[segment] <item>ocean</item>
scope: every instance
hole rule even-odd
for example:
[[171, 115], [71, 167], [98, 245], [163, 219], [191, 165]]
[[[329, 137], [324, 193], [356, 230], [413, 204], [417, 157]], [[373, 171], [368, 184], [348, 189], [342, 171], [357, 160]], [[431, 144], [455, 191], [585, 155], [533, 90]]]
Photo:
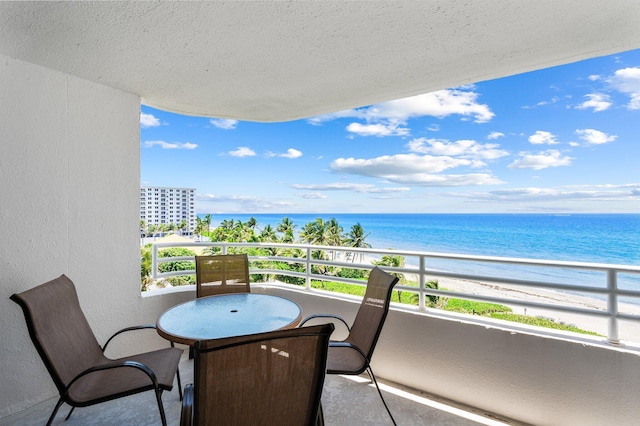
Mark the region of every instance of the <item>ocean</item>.
[[[268, 225], [275, 227], [285, 217], [290, 218], [296, 226], [295, 230], [299, 232], [303, 226], [319, 217], [325, 220], [335, 218], [346, 233], [356, 222], [361, 225], [368, 236], [366, 240], [373, 248], [410, 250], [475, 255], [617, 264], [640, 266], [640, 214], [212, 214], [212, 228], [225, 219], [246, 221], [251, 217], [256, 218], [259, 230]], [[562, 283], [588, 284], [597, 281], [601, 284], [601, 278], [591, 280], [592, 273], [570, 273], [550, 267], [549, 271], [506, 265], [476, 264], [454, 264], [450, 262], [438, 262], [429, 266], [448, 270], [454, 268], [463, 272], [490, 275], [516, 273], [520, 279], [538, 279], [547, 274], [558, 276]], [[620, 276], [619, 283], [621, 288], [629, 287], [640, 291], [640, 275]]]

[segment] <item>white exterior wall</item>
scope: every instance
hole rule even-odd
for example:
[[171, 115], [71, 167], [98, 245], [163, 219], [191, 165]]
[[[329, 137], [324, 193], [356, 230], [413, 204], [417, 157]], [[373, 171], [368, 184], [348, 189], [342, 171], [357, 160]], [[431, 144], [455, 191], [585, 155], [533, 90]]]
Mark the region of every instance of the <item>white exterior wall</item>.
[[[81, 305], [99, 341], [103, 343], [111, 333], [122, 327], [142, 323], [154, 323], [158, 312], [140, 295], [139, 254], [139, 206], [140, 174], [139, 121], [140, 101], [137, 96], [0, 55], [0, 235], [2, 239], [0, 246], [0, 378], [0, 418], [56, 395], [56, 390], [29, 337], [21, 309], [9, 299], [11, 294], [28, 289], [65, 273], [75, 282]], [[136, 349], [165, 344], [158, 336], [144, 336]], [[123, 350], [124, 342], [114, 351]]]

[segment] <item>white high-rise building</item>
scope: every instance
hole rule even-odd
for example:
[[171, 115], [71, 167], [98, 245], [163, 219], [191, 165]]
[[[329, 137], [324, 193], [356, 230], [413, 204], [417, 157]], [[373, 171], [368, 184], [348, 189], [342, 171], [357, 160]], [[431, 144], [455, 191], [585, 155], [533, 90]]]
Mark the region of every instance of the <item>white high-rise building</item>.
[[141, 187], [140, 200], [140, 219], [145, 221], [146, 225], [158, 225], [163, 224], [168, 225], [172, 223], [178, 226], [184, 219], [188, 227], [185, 231], [190, 234], [194, 229], [196, 224], [195, 201], [195, 188], [148, 187]]

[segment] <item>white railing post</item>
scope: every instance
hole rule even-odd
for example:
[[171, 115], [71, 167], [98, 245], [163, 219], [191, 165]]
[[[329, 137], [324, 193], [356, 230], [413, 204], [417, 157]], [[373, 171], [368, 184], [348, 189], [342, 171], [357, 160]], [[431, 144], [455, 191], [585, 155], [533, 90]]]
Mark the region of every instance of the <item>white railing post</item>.
[[306, 288], [307, 290], [311, 290], [311, 261], [310, 263], [311, 257], [311, 249], [308, 247], [306, 250]]
[[157, 261], [158, 257], [158, 248], [154, 243], [152, 246], [152, 277], [154, 280], [158, 279], [158, 268], [159, 266]]
[[617, 317], [618, 313], [617, 280], [617, 272], [613, 269], [609, 269], [607, 272], [608, 304], [607, 304], [609, 316], [608, 321], [608, 334], [607, 338], [610, 344], [620, 345], [618, 325], [618, 319]]
[[425, 269], [425, 257], [421, 255], [419, 258], [419, 286], [420, 290], [418, 294], [419, 296], [419, 301], [418, 308], [422, 311], [426, 311], [426, 305], [425, 288], [426, 284]]

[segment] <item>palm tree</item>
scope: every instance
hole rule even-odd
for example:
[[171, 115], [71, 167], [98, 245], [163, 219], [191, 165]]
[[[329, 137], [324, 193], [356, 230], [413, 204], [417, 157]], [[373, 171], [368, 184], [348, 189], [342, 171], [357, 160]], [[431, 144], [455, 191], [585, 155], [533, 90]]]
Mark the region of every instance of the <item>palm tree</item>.
[[277, 236], [274, 229], [270, 225], [266, 225], [264, 229], [261, 232], [259, 236], [259, 240], [265, 242], [276, 242], [277, 240]]
[[[360, 223], [356, 223], [345, 237], [345, 242], [349, 247], [360, 248], [371, 248], [371, 245], [365, 241], [370, 234], [371, 233], [364, 234], [364, 230]], [[364, 253], [360, 252], [356, 254], [359, 258], [360, 262], [362, 262], [364, 257]], [[356, 257], [355, 253], [351, 259], [353, 263]]]
[[221, 222], [220, 227], [227, 230], [233, 229], [235, 225], [234, 220], [235, 219], [232, 219], [228, 220], [226, 219]]
[[187, 222], [186, 220], [182, 220], [178, 226], [178, 228], [180, 231], [180, 235], [183, 235], [184, 231], [188, 228]]
[[308, 244], [321, 245], [325, 245], [325, 230], [326, 226], [322, 218], [316, 218], [315, 221], [305, 224], [301, 233], [299, 237], [301, 241], [305, 242]]
[[[323, 238], [326, 245], [337, 246], [342, 246], [343, 235], [342, 234], [343, 228], [340, 226], [335, 218], [331, 218], [330, 220], [325, 223], [325, 226]], [[331, 251], [331, 260], [335, 260], [336, 251]]]
[[206, 228], [206, 230], [207, 236], [211, 230], [211, 228], [210, 230], [212, 218], [211, 220], [211, 214], [207, 214], [204, 219], [203, 222]]
[[285, 243], [293, 243], [294, 239], [294, 231], [296, 226], [290, 218], [284, 217], [281, 221], [276, 228], [276, 232], [280, 232], [283, 233], [282, 242]]
[[193, 233], [197, 236], [201, 235], [203, 228], [203, 222], [201, 218], [197, 217], [196, 218], [196, 225], [194, 229]]
[[143, 243], [144, 239], [144, 238], [147, 234], [147, 225], [145, 221], [144, 220], [140, 220], [140, 230], [141, 244]]
[[[396, 255], [383, 255], [379, 261], [374, 261], [373, 264], [379, 266], [386, 266], [398, 268], [403, 268], [405, 265], [405, 260], [404, 256]], [[396, 272], [390, 272], [390, 274], [395, 276], [399, 278], [400, 284], [404, 284], [405, 280], [404, 274]], [[401, 300], [401, 290], [397, 290], [398, 298], [398, 302], [402, 301]]]

